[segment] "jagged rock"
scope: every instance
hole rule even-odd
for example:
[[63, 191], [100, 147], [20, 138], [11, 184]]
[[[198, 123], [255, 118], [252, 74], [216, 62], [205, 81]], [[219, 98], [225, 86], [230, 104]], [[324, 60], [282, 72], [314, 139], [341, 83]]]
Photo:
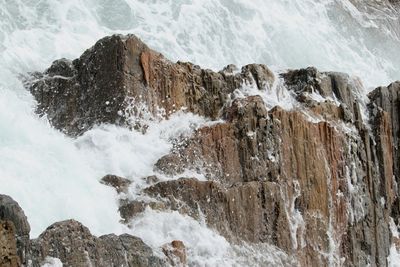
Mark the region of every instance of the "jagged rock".
[[[268, 110], [260, 96], [235, 99], [234, 89], [250, 84], [261, 90], [271, 89], [275, 77], [264, 65], [247, 65], [239, 71], [232, 64], [219, 72], [203, 69], [190, 63], [172, 63], [131, 35], [127, 36], [114, 35], [102, 39], [75, 61], [58, 60], [43, 74], [35, 73], [36, 80], [30, 82], [30, 89], [38, 102], [38, 112], [47, 115], [51, 123], [57, 128], [72, 136], [79, 135], [99, 123], [111, 123], [136, 127], [137, 121], [131, 122], [127, 115], [143, 116], [146, 112], [167, 118], [173, 112], [182, 109], [213, 119], [225, 119], [221, 122], [197, 130], [194, 135], [157, 162], [156, 171], [169, 175], [178, 175], [191, 168], [213, 181], [200, 182], [188, 179], [157, 183], [144, 191], [158, 200], [162, 208], [171, 208], [195, 217], [201, 212], [206, 215], [206, 222], [232, 241], [242, 241], [270, 243], [277, 246], [290, 255], [295, 255], [302, 266], [344, 265], [349, 266], [385, 266], [391, 243], [389, 227], [390, 215], [398, 220], [400, 211], [395, 178], [399, 181], [399, 147], [398, 83], [375, 90], [370, 96], [371, 102], [367, 108], [363, 106], [359, 81], [343, 73], [321, 72], [314, 68], [294, 70], [281, 74], [284, 84], [301, 106], [289, 111], [278, 107]], [[44, 233], [35, 244], [43, 244], [45, 253], [35, 250], [42, 259], [46, 256], [59, 257], [64, 262], [74, 261], [74, 264], [85, 264], [90, 259], [95, 266], [103, 266], [96, 253], [103, 253], [104, 244], [78, 224], [71, 222], [57, 224]], [[153, 202], [123, 202], [120, 211], [126, 222]], [[55, 236], [61, 239], [68, 248], [78, 248], [68, 255], [59, 249]], [[87, 258], [82, 258], [82, 250], [87, 250]]]
[[[389, 128], [391, 129], [391, 133], [390, 133], [393, 145], [392, 150], [393, 160], [393, 173], [396, 178], [396, 181], [399, 186], [400, 180], [400, 101], [400, 81], [398, 81], [393, 83], [386, 87], [379, 87], [377, 88], [369, 94], [370, 102], [369, 106], [372, 120], [378, 120], [384, 115], [381, 113], [387, 113], [388, 117], [389, 117], [387, 123], [390, 123]], [[400, 202], [398, 197], [394, 206], [393, 204], [393, 210], [392, 212], [395, 219], [400, 218]], [[388, 138], [387, 134], [385, 135], [376, 135], [379, 141], [379, 137], [384, 137]], [[400, 192], [400, 187], [398, 187], [396, 192]]]
[[362, 128], [362, 121], [361, 112], [358, 99], [361, 95], [360, 88], [362, 87], [360, 81], [355, 78], [350, 77], [348, 74], [336, 72], [319, 72], [315, 67], [310, 67], [305, 69], [293, 70], [281, 74], [288, 88], [296, 94], [297, 100], [311, 107], [315, 104], [310, 94], [316, 93], [324, 98], [335, 101], [336, 99], [340, 104], [338, 110], [331, 113], [325, 110], [317, 112], [323, 116], [337, 114], [332, 118], [341, 119], [345, 121], [354, 123], [357, 127]]
[[27, 256], [29, 248], [29, 240], [30, 226], [24, 212], [17, 202], [10, 197], [6, 195], [0, 195], [0, 221], [6, 221], [13, 224], [17, 247], [18, 255], [22, 264], [27, 264]]
[[173, 266], [187, 266], [187, 261], [186, 248], [183, 242], [178, 240], [175, 240], [171, 242], [171, 243], [163, 245], [162, 249], [164, 254], [165, 254], [168, 259], [170, 264]]
[[118, 193], [127, 192], [128, 187], [129, 187], [132, 182], [128, 179], [114, 175], [105, 175], [100, 181], [101, 183], [115, 188], [117, 192]]
[[[219, 194], [203, 193], [203, 186], [175, 185], [169, 191], [170, 183], [160, 183], [145, 191], [155, 195], [159, 194], [167, 199], [169, 195], [193, 207], [200, 206], [210, 225], [218, 229], [221, 233], [230, 239], [232, 231], [237, 237], [254, 242], [271, 242], [290, 254], [295, 252], [303, 266], [318, 265], [339, 264], [344, 257], [346, 265], [353, 266], [372, 264], [383, 265], [386, 261], [390, 244], [390, 237], [388, 225], [391, 206], [395, 196], [392, 167], [392, 145], [390, 137], [390, 126], [385, 116], [375, 122], [371, 133], [361, 124], [356, 128], [343, 130], [325, 121], [316, 123], [308, 120], [302, 111], [287, 111], [277, 107], [268, 112], [259, 96], [236, 100], [223, 112], [227, 122], [199, 129], [186, 146], [161, 159], [156, 165], [159, 171], [175, 172], [187, 168], [201, 170], [220, 182], [230, 192], [234, 192], [252, 184], [257, 188], [266, 182], [280, 189], [269, 201], [279, 207], [280, 213], [286, 213], [289, 219], [279, 221], [279, 226], [285, 229], [259, 232], [253, 232], [247, 228], [263, 230], [269, 224], [262, 218], [263, 211], [235, 195], [232, 199], [239, 199], [240, 208], [233, 210], [225, 209], [223, 203], [228, 203], [229, 208], [235, 206], [228, 200], [222, 200], [213, 206], [205, 200], [217, 201]], [[236, 193], [241, 196], [256, 195], [253, 199], [260, 199], [259, 190], [253, 189], [253, 193]], [[321, 250], [332, 255], [330, 259], [321, 256]], [[330, 240], [334, 240], [337, 246], [333, 253]], [[281, 233], [280, 239], [274, 237], [273, 231]], [[246, 218], [243, 225], [237, 222], [239, 218]], [[294, 228], [293, 217], [297, 218], [297, 226]], [[381, 205], [377, 200], [384, 199], [385, 205]], [[373, 146], [379, 138], [379, 148]], [[172, 209], [183, 205], [171, 204]], [[252, 221], [258, 221], [259, 225], [252, 225]], [[174, 161], [167, 160], [174, 157]]]
[[0, 266], [5, 267], [17, 267], [21, 266], [20, 258], [17, 253], [17, 248], [15, 234], [15, 228], [13, 222], [9, 221], [0, 220]]
[[[260, 96], [249, 97], [245, 100], [239, 99], [235, 100], [226, 113], [226, 118], [229, 123], [221, 123], [208, 127], [201, 128], [188, 143], [188, 145], [176, 150], [160, 159], [155, 165], [156, 169], [167, 174], [178, 174], [182, 172], [187, 168], [198, 169], [202, 170], [208, 177], [222, 181], [228, 185], [231, 185], [237, 182], [247, 181], [262, 180], [268, 175], [268, 171], [274, 169], [267, 166], [267, 162], [262, 160], [255, 162], [251, 158], [257, 156], [268, 158], [266, 146], [267, 146], [266, 140], [264, 135], [257, 135], [258, 128], [261, 132], [266, 125], [266, 118], [267, 110]], [[240, 120], [245, 117], [250, 120]], [[238, 117], [233, 117], [235, 113]], [[263, 155], [258, 155], [260, 151]]]
[[[38, 102], [37, 110], [39, 114], [46, 114], [53, 126], [72, 136], [81, 134], [95, 125], [101, 123], [110, 123], [134, 126], [126, 115], [134, 114], [139, 116], [148, 110], [153, 114], [159, 114], [161, 108], [166, 116], [182, 108], [198, 114], [217, 119], [220, 109], [224, 106], [229, 93], [240, 87], [242, 82], [255, 83], [260, 89], [264, 86], [271, 86], [274, 80], [274, 75], [266, 66], [253, 64], [244, 67], [240, 73], [234, 73], [227, 71], [215, 72], [203, 69], [190, 63], [173, 63], [169, 61], [160, 54], [150, 49], [134, 35], [114, 35], [100, 40], [79, 58], [71, 62], [65, 59], [55, 61], [50, 68], [43, 73], [34, 73], [27, 85]], [[146, 108], [142, 109], [142, 103], [146, 104]]]
[[98, 238], [92, 235], [88, 229], [77, 221], [71, 220], [56, 223], [47, 228], [38, 238], [32, 241], [32, 246], [31, 253], [33, 261], [33, 267], [40, 266], [40, 263], [48, 257], [52, 257], [60, 259], [64, 266], [82, 267], [91, 266], [102, 266], [106, 267], [111, 266], [141, 266], [165, 266], [165, 262], [157, 257], [153, 255], [151, 248], [144, 244], [139, 238], [124, 234], [120, 236], [113, 235], [106, 235]]

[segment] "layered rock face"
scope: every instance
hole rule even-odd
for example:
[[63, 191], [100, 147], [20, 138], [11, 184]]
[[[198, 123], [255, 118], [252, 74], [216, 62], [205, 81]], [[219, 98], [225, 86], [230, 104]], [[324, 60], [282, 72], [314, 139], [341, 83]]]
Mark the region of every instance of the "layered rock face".
[[[288, 71], [277, 77], [264, 65], [247, 65], [239, 71], [230, 65], [218, 73], [189, 63], [173, 63], [149, 48], [136, 37], [116, 35], [102, 39], [75, 61], [57, 60], [46, 72], [34, 74], [35, 80], [26, 83], [38, 102], [38, 113], [47, 115], [52, 125], [69, 135], [76, 136], [101, 123], [110, 123], [143, 129], [141, 119], [147, 116], [167, 118], [175, 111], [184, 110], [201, 115], [218, 122], [197, 130], [190, 139], [178, 140], [171, 152], [158, 160], [154, 167], [156, 173], [173, 177], [180, 176], [188, 169], [204, 175], [208, 181], [199, 181], [189, 177], [157, 183], [145, 189], [142, 193], [153, 198], [154, 202], [122, 201], [121, 214], [127, 223], [147, 206], [160, 209], [171, 209], [198, 218], [204, 214], [207, 223], [233, 243], [266, 243], [274, 245], [297, 259], [299, 266], [385, 266], [392, 240], [389, 224], [392, 217], [397, 223], [400, 213], [400, 206], [397, 193], [400, 180], [399, 159], [399, 82], [375, 90], [365, 99], [360, 81], [343, 73], [320, 72], [314, 68]], [[37, 258], [44, 259], [35, 245], [38, 241], [45, 251], [56, 251], [53, 247], [85, 248], [95, 265], [120, 264], [105, 256], [105, 261], [96, 261], [96, 255], [105, 249], [109, 251], [135, 240], [122, 237], [91, 237], [90, 233], [76, 222], [70, 221], [52, 226], [32, 246]], [[267, 108], [264, 99], [277, 85], [286, 88], [295, 103], [289, 111], [279, 107]], [[63, 263], [79, 266], [87, 260], [78, 248], [79, 261], [73, 261], [61, 252], [46, 255], [60, 258]], [[85, 237], [85, 242], [60, 241], [61, 233], [71, 231]], [[122, 193], [129, 182], [110, 175], [104, 182], [113, 185]], [[240, 88], [247, 86], [259, 91], [257, 96], [243, 95]], [[146, 263], [150, 264], [150, 254], [145, 254]], [[91, 243], [98, 249], [90, 252]]]

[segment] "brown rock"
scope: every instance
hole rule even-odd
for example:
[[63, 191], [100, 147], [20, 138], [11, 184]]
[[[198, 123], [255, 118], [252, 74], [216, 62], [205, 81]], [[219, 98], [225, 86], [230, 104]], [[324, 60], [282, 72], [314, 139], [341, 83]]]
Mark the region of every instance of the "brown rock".
[[257, 87], [271, 86], [274, 80], [273, 74], [266, 66], [253, 64], [244, 67], [241, 73], [234, 74], [228, 71], [215, 72], [203, 69], [190, 63], [173, 63], [169, 61], [160, 54], [150, 49], [134, 35], [114, 35], [100, 40], [80, 57], [72, 62], [64, 59], [55, 61], [52, 66], [43, 73], [33, 73], [33, 79], [25, 83], [39, 103], [37, 110], [39, 114], [46, 114], [53, 126], [69, 135], [75, 136], [81, 134], [95, 125], [102, 123], [111, 123], [136, 127], [141, 127], [129, 120], [129, 115], [134, 114], [140, 116], [148, 111], [152, 114], [159, 115], [160, 108], [164, 110], [164, 116], [168, 117], [172, 113], [183, 108], [191, 112], [213, 118], [217, 118], [221, 109], [225, 104], [229, 94], [239, 87], [244, 80], [257, 83]]
[[[164, 203], [166, 207], [197, 217], [200, 209], [206, 216], [207, 223], [234, 242], [270, 243], [295, 256], [302, 266], [344, 265], [349, 266], [385, 266], [391, 243], [389, 227], [390, 215], [396, 220], [400, 218], [400, 202], [397, 194], [400, 174], [399, 155], [399, 82], [380, 88], [370, 94], [371, 103], [368, 107], [370, 121], [363, 121], [360, 82], [343, 73], [321, 72], [314, 68], [292, 70], [281, 75], [285, 84], [302, 107], [289, 111], [276, 107], [268, 111], [260, 96], [232, 100], [233, 92], [243, 84], [251, 84], [262, 90], [270, 88], [275, 80], [273, 74], [264, 65], [249, 65], [242, 68], [239, 74], [232, 64], [219, 73], [203, 69], [190, 63], [173, 63], [149, 48], [134, 36], [115, 35], [101, 40], [75, 61], [58, 60], [43, 74], [35, 74], [36, 80], [30, 84], [31, 91], [39, 103], [38, 112], [47, 115], [52, 125], [75, 137], [99, 123], [112, 123], [134, 127], [142, 127], [138, 121], [130, 121], [128, 115], [142, 115], [147, 112], [165, 117], [178, 110], [183, 109], [213, 119], [224, 119], [225, 121], [200, 129], [189, 139], [158, 161], [155, 167], [157, 171], [170, 175], [178, 175], [186, 169], [197, 171], [213, 181], [201, 182], [190, 179], [157, 183], [144, 191]], [[86, 264], [89, 259], [96, 267], [115, 262], [98, 260], [105, 245], [76, 223], [71, 222], [54, 226], [44, 233], [40, 243], [47, 252], [74, 264]], [[134, 202], [120, 208], [126, 221], [152, 203]], [[328, 100], [323, 102], [314, 100], [310, 93], [316, 93]], [[65, 245], [74, 252], [67, 254], [59, 249]], [[121, 243], [120, 237], [112, 237], [115, 246]], [[310, 121], [307, 116], [319, 118], [318, 122]], [[59, 239], [63, 241], [63, 246], [54, 241]], [[82, 251], [86, 251], [89, 256], [83, 257]], [[61, 233], [71, 239], [61, 238]]]
[[[204, 182], [194, 179], [180, 178], [182, 179], [159, 183], [145, 190], [150, 196], [157, 196], [168, 200], [169, 207], [196, 218], [200, 217], [199, 211], [205, 215], [208, 224], [215, 228], [226, 237], [233, 241], [237, 242], [241, 240], [256, 242], [263, 242], [280, 239], [280, 242], [290, 247], [290, 238], [279, 233], [287, 233], [287, 218], [284, 212], [284, 202], [280, 195], [279, 189], [275, 183], [266, 182], [262, 183], [256, 182], [251, 182], [236, 186], [225, 190], [219, 183], [210, 181]], [[278, 229], [275, 227], [283, 227]]]
[[137, 215], [145, 211], [145, 210], [148, 206], [154, 210], [165, 210], [166, 208], [165, 204], [162, 202], [149, 202], [134, 200], [132, 200], [134, 201], [122, 199], [124, 200], [120, 200], [120, 203], [119, 212], [123, 220], [121, 221], [126, 224], [133, 218]]
[[[394, 155], [391, 161], [393, 164], [393, 173], [396, 179], [396, 182], [399, 186], [400, 180], [400, 139], [399, 135], [400, 131], [400, 117], [399, 113], [400, 109], [400, 81], [397, 81], [386, 87], [378, 87], [368, 95], [371, 101], [369, 106], [371, 113], [372, 123], [379, 126], [379, 122], [383, 120], [387, 124], [385, 128], [389, 128], [390, 132], [383, 133], [380, 136], [380, 132], [376, 132], [375, 135], [378, 139], [378, 143], [381, 138], [390, 138], [386, 142], [392, 143], [393, 145], [389, 154], [382, 151], [383, 155]], [[400, 218], [400, 202], [397, 197], [392, 213], [395, 218]], [[381, 163], [387, 162], [387, 158], [384, 162], [381, 159]], [[374, 127], [381, 131], [380, 127]], [[397, 191], [400, 189], [398, 186]], [[377, 147], [382, 147], [378, 145]]]
[[114, 175], [105, 175], [100, 181], [101, 183], [115, 188], [118, 193], [120, 193], [125, 192], [126, 194], [128, 188], [132, 182], [128, 179]]
[[168, 259], [170, 264], [173, 266], [187, 266], [187, 261], [186, 248], [183, 242], [178, 240], [175, 240], [171, 242], [171, 243], [163, 245], [162, 250]]
[[20, 258], [17, 253], [17, 248], [16, 244], [15, 231], [14, 224], [10, 221], [6, 221], [0, 220], [0, 266], [5, 267], [17, 267], [21, 266]]
[[[362, 124], [349, 132], [323, 121], [316, 123], [308, 121], [302, 111], [285, 111], [278, 107], [267, 112], [259, 96], [236, 100], [225, 111], [226, 122], [200, 129], [184, 147], [163, 158], [165, 163], [160, 167], [160, 161], [156, 165], [158, 169], [172, 172], [188, 168], [200, 171], [219, 181], [223, 185], [186, 182], [159, 183], [145, 191], [154, 196], [158, 194], [169, 200], [171, 207], [180, 210], [182, 206], [174, 198], [192, 207], [192, 216], [197, 217], [195, 207], [199, 206], [210, 224], [231, 240], [238, 238], [252, 242], [266, 242], [274, 244], [289, 253], [295, 253], [303, 266], [338, 264], [345, 258], [347, 265], [356, 266], [368, 264], [368, 254], [376, 265], [384, 264], [390, 244], [388, 224], [391, 206], [395, 198], [392, 177], [392, 162], [391, 133], [388, 117], [384, 114], [375, 121], [370, 133]], [[278, 215], [268, 215], [279, 228], [273, 227], [263, 217], [273, 210], [279, 210]], [[253, 201], [246, 201], [247, 196], [252, 196]], [[265, 203], [274, 203], [275, 209]], [[336, 249], [332, 249], [332, 242], [336, 243]], [[231, 198], [237, 201], [237, 209]], [[330, 258], [322, 256], [330, 254]]]
[[[361, 82], [355, 78], [351, 78], [348, 74], [336, 72], [319, 72], [315, 67], [310, 67], [305, 69], [293, 70], [281, 74], [288, 88], [295, 93], [297, 100], [301, 102], [315, 113], [322, 116], [326, 120], [341, 120], [354, 123], [358, 128], [362, 128], [362, 121], [360, 108], [359, 104], [362, 93], [361, 90], [362, 86]], [[311, 99], [309, 94], [314, 93], [321, 95], [323, 97], [331, 100], [327, 100], [323, 104], [319, 103], [315, 103], [316, 101]], [[337, 107], [330, 101], [335, 100], [339, 102], [341, 106]], [[317, 109], [314, 108], [318, 105]]]

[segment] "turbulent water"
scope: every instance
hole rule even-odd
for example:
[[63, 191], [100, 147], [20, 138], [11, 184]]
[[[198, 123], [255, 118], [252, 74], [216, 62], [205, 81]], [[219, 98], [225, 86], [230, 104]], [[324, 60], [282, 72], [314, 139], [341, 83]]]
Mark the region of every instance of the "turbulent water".
[[[187, 134], [206, 122], [203, 118], [188, 114], [177, 114], [168, 121], [150, 124], [146, 135], [113, 126], [103, 126], [92, 130], [77, 139], [68, 138], [50, 127], [45, 118], [39, 118], [33, 113], [35, 103], [20, 81], [21, 74], [37, 70], [44, 70], [54, 60], [62, 57], [76, 58], [99, 38], [114, 33], [135, 33], [149, 45], [171, 59], [188, 61], [217, 70], [230, 63], [241, 65], [254, 62], [266, 64], [276, 70], [314, 66], [322, 70], [343, 71], [361, 78], [367, 91], [379, 85], [385, 85], [400, 78], [400, 61], [397, 54], [400, 49], [400, 16], [395, 10], [373, 1], [325, 0], [96, 0], [0, 0], [0, 193], [8, 194], [18, 201], [27, 214], [32, 227], [32, 236], [36, 236], [53, 222], [74, 217], [90, 228], [94, 234], [129, 232], [142, 238], [146, 243], [155, 248], [174, 239], [183, 240], [189, 250], [189, 259], [192, 264], [204, 266], [246, 264], [267, 261], [279, 264], [283, 257], [282, 252], [270, 247], [257, 248], [231, 246], [224, 238], [200, 222], [180, 214], [148, 210], [132, 223], [133, 229], [128, 229], [119, 223], [117, 197], [113, 190], [102, 185], [97, 181], [104, 175], [110, 173], [124, 176], [136, 181], [130, 197], [134, 198], [143, 184], [139, 178], [153, 174], [153, 163], [171, 149], [170, 139], [179, 134]], [[252, 254], [252, 259], [246, 256], [246, 251]]]

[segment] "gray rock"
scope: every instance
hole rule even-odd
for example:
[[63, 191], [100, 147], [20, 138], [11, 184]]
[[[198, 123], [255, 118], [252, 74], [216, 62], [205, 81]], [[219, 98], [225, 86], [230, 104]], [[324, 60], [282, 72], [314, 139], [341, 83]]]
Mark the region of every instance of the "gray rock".
[[79, 222], [72, 220], [65, 221], [56, 223], [47, 228], [38, 238], [32, 241], [32, 246], [31, 253], [33, 261], [33, 267], [40, 266], [40, 264], [48, 256], [60, 259], [64, 266], [83, 267], [90, 266], [97, 267], [120, 266], [138, 267], [147, 266], [165, 266], [165, 261], [153, 255], [152, 251], [141, 239], [125, 234], [120, 236], [112, 235], [106, 235], [98, 238], [92, 235], [89, 230]]

